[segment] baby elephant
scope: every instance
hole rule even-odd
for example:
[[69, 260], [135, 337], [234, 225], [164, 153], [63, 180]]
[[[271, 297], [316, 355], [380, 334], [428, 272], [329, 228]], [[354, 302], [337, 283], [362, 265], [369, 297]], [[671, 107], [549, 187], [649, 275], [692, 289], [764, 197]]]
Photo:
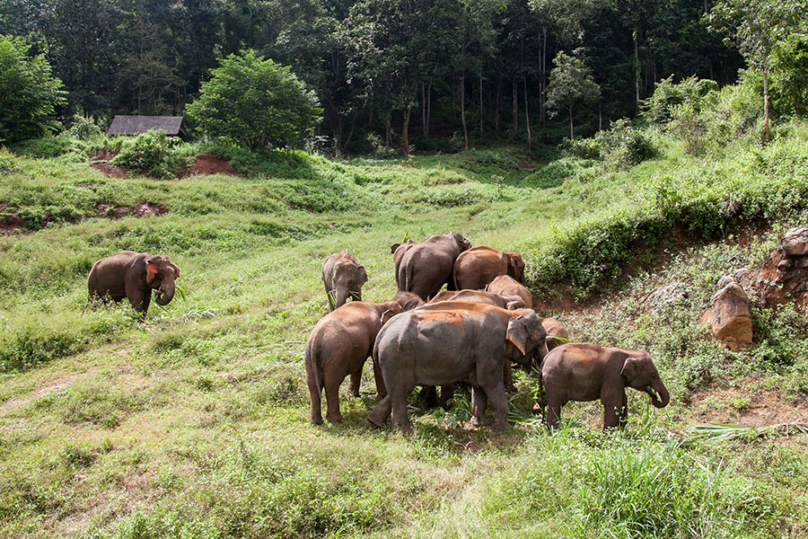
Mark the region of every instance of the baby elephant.
[[341, 252], [330, 255], [325, 261], [322, 268], [322, 277], [329, 303], [329, 312], [345, 304], [349, 296], [354, 301], [362, 301], [361, 288], [369, 280], [364, 267], [360, 265], [356, 258], [349, 254], [348, 250], [342, 250]]
[[663, 409], [669, 402], [669, 393], [662, 381], [655, 366], [647, 352], [604, 347], [593, 344], [567, 344], [554, 349], [544, 359], [542, 374], [546, 389], [547, 417], [549, 426], [555, 426], [559, 420], [562, 406], [571, 401], [589, 401], [600, 399], [604, 407], [604, 428], [624, 426], [627, 418], [627, 401], [625, 388], [630, 387], [648, 393], [654, 406]]
[[[315, 326], [306, 343], [304, 360], [311, 399], [310, 423], [319, 425], [323, 422], [321, 414], [321, 393], [325, 389], [327, 405], [326, 419], [334, 424], [342, 420], [342, 416], [339, 409], [339, 387], [346, 376], [351, 375], [351, 391], [358, 398], [363, 367], [366, 360], [371, 354], [376, 337], [383, 324], [391, 317], [404, 311], [396, 300], [383, 303], [353, 302], [346, 304], [323, 317]], [[377, 392], [384, 392], [380, 374], [375, 373]]]
[[515, 279], [507, 275], [499, 275], [486, 287], [487, 291], [504, 296], [517, 296], [523, 300], [526, 308], [533, 308], [533, 303], [532, 296], [526, 287]]
[[155, 301], [160, 305], [166, 305], [172, 301], [175, 293], [175, 280], [179, 277], [180, 269], [165, 256], [159, 255], [155, 256], [131, 251], [123, 251], [97, 261], [93, 266], [88, 277], [88, 290], [89, 302], [97, 298], [103, 301], [112, 300], [119, 303], [124, 297], [128, 299], [135, 311], [145, 315], [149, 307], [153, 290], [157, 290]]

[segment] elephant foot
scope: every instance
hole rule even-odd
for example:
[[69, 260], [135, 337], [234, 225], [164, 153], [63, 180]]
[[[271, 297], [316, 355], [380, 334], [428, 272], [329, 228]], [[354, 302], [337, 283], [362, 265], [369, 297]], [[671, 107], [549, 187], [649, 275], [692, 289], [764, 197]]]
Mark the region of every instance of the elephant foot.
[[474, 427], [488, 426], [493, 424], [494, 420], [487, 416], [480, 418], [477, 416], [473, 416], [470, 421], [470, 424]]
[[515, 384], [511, 383], [508, 386], [507, 384], [505, 388], [507, 393], [515, 393], [519, 390], [518, 389]]
[[335, 414], [333, 415], [327, 415], [326, 418], [329, 422], [333, 424], [337, 424], [342, 422], [343, 418], [342, 414]]
[[397, 430], [398, 430], [403, 433], [406, 434], [412, 433], [414, 429], [412, 424], [411, 422], [407, 422], [396, 426]]
[[384, 399], [387, 395], [387, 393], [381, 393], [377, 392], [374, 396], [375, 400], [379, 400]]
[[386, 418], [382, 418], [377, 415], [370, 413], [367, 418], [370, 423], [374, 426], [382, 429], [386, 428]]
[[493, 432], [500, 433], [508, 431], [513, 429], [513, 426], [506, 422], [504, 423], [495, 423], [492, 428]]
[[311, 417], [309, 421], [311, 425], [320, 425], [324, 422], [323, 421], [322, 417]]

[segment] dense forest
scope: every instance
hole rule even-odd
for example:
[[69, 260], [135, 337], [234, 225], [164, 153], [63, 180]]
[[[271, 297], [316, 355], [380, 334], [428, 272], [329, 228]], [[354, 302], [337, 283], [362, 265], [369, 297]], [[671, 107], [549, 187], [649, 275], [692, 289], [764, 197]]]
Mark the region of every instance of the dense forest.
[[[365, 152], [374, 144], [402, 148], [407, 155], [411, 139], [422, 149], [444, 149], [432, 140], [452, 141], [458, 150], [491, 138], [514, 138], [531, 143], [536, 136], [556, 141], [568, 131], [541, 130], [549, 118], [575, 116], [576, 132], [587, 136], [616, 119], [634, 116], [661, 80], [672, 76], [675, 82], [693, 75], [722, 84], [734, 83], [745, 64], [736, 38], [717, 22], [716, 14], [731, 21], [747, 3], [706, 0], [283, 0], [187, 0], [168, 2], [149, 0], [0, 0], [0, 34], [26, 37], [33, 53], [44, 52], [68, 94], [58, 112], [66, 122], [77, 113], [108, 121], [112, 114], [181, 115], [222, 57], [248, 49], [289, 67], [315, 91], [324, 110], [317, 132], [320, 147], [337, 152]], [[552, 93], [551, 75], [556, 66], [566, 67], [573, 82], [586, 83], [579, 94]], [[788, 58], [801, 62], [805, 45], [799, 41]], [[784, 2], [756, 2], [778, 6]]]

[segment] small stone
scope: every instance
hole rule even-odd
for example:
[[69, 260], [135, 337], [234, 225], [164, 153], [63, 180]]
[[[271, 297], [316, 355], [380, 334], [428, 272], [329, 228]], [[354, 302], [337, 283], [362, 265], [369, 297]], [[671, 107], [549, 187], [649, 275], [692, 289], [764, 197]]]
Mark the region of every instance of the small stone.
[[781, 242], [781, 248], [783, 249], [787, 256], [802, 256], [808, 254], [808, 227], [802, 227], [798, 228], [793, 228], [786, 232]]

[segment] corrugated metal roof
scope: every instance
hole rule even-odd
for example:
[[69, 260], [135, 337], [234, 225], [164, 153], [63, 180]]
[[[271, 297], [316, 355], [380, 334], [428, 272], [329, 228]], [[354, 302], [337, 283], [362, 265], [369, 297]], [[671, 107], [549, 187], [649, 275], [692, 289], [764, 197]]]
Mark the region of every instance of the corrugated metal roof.
[[150, 130], [162, 130], [168, 135], [180, 135], [183, 118], [182, 116], [140, 116], [116, 115], [107, 132], [108, 135], [138, 135], [146, 132]]

